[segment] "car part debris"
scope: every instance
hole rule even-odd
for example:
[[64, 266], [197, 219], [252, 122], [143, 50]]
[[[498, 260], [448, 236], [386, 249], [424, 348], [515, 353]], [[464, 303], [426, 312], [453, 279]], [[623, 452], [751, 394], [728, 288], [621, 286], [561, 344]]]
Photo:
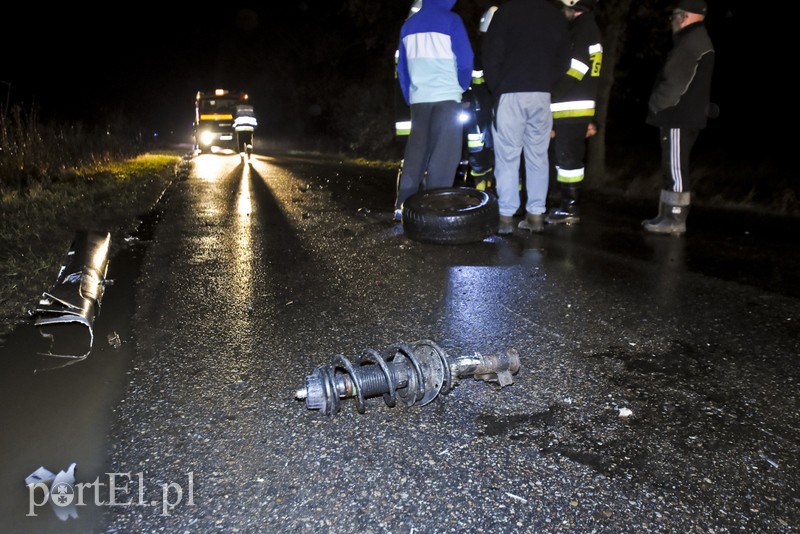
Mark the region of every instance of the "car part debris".
[[446, 393], [454, 386], [457, 378], [473, 374], [475, 379], [498, 382], [501, 387], [513, 384], [513, 376], [520, 368], [519, 353], [511, 347], [501, 354], [486, 356], [476, 352], [472, 355], [452, 358], [432, 340], [422, 340], [409, 344], [397, 344], [387, 347], [382, 354], [367, 348], [355, 363], [342, 355], [335, 356], [330, 364], [318, 367], [305, 378], [305, 386], [297, 390], [296, 399], [305, 401], [308, 409], [320, 410], [324, 415], [332, 415], [339, 411], [342, 398], [355, 397], [359, 414], [365, 412], [364, 399], [381, 395], [386, 405], [393, 408], [399, 398], [406, 406], [422, 406], [428, 404], [441, 393]]
[[[40, 467], [25, 479], [25, 483], [29, 491], [29, 515], [36, 516], [34, 508], [49, 502], [56, 516], [62, 521], [79, 518], [76, 507], [75, 476], [76, 463], [72, 462], [66, 470], [61, 470], [58, 474], [54, 474], [44, 467]], [[43, 500], [39, 502], [42, 497], [37, 495], [37, 489], [44, 492]]]
[[107, 340], [110, 346], [115, 349], [119, 349], [122, 344], [122, 340], [117, 332], [114, 332], [107, 335]]
[[[55, 283], [51, 290], [43, 293], [42, 297], [31, 313], [35, 316], [35, 326], [42, 327], [40, 331], [42, 336], [51, 340], [50, 350], [42, 355], [81, 359], [85, 358], [91, 351], [93, 339], [93, 324], [99, 312], [106, 285], [111, 285], [106, 279], [110, 241], [110, 233], [80, 230], [76, 235], [67, 253], [66, 260], [60, 270]], [[59, 342], [58, 349], [53, 350], [57, 336]]]
[[409, 238], [419, 241], [447, 245], [456, 245], [482, 241], [498, 232], [499, 212], [497, 197], [488, 192], [466, 187], [423, 190], [411, 196], [404, 202], [401, 214], [402, 225], [405, 233]]
[[36, 470], [32, 474], [25, 478], [25, 482], [26, 486], [39, 483], [45, 484], [49, 484], [55, 479], [56, 475], [47, 469], [43, 466], [41, 466]]

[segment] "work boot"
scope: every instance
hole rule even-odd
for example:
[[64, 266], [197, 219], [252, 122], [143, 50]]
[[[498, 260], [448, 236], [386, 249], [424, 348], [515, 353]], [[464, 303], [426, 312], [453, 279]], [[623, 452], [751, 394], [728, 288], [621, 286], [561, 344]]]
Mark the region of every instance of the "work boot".
[[526, 213], [525, 218], [519, 223], [518, 228], [532, 232], [538, 233], [543, 231], [544, 227], [544, 215], [540, 214], [534, 214]]
[[686, 232], [686, 221], [688, 216], [691, 200], [691, 193], [687, 192], [676, 192], [664, 190], [661, 193], [659, 216], [654, 219], [643, 221], [643, 228], [651, 233], [680, 235]]
[[482, 191], [490, 191], [493, 187], [493, 183], [492, 179], [493, 175], [491, 168], [489, 171], [484, 172], [479, 175], [472, 175], [473, 180], [475, 184], [475, 189]]
[[551, 209], [545, 219], [548, 224], [566, 224], [570, 225], [580, 221], [580, 216], [578, 204], [578, 197], [579, 185], [573, 184], [561, 184], [561, 199], [559, 207]]
[[477, 179], [477, 180], [474, 188], [480, 191], [484, 191], [488, 190], [491, 186], [491, 185], [490, 181], [484, 178]]
[[499, 224], [497, 233], [501, 235], [507, 235], [513, 233], [514, 228], [513, 223], [514, 221], [513, 216], [505, 216], [501, 215], [499, 218]]

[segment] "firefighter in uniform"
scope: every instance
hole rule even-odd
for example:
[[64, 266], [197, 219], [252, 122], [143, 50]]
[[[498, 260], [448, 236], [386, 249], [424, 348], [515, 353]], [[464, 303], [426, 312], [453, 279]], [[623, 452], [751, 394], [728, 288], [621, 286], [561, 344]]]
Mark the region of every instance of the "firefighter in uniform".
[[557, 84], [552, 93], [551, 109], [553, 113], [553, 146], [557, 181], [560, 193], [560, 204], [546, 215], [545, 220], [548, 224], [574, 223], [580, 220], [578, 201], [585, 174], [586, 139], [596, 133], [595, 112], [595, 102], [603, 55], [602, 37], [593, 13], [598, 0], [560, 0], [563, 5], [563, 11], [569, 22], [569, 31], [571, 47], [571, 63], [569, 69]]
[[[399, 85], [397, 68], [399, 57], [399, 50], [395, 50], [394, 61], [394, 77], [395, 81], [394, 88], [395, 132], [396, 137], [404, 142], [406, 141], [410, 133], [411, 125], [411, 119], [410, 106], [406, 103], [401, 89]], [[407, 19], [421, 9], [422, 0], [414, 0], [408, 14]]]
[[254, 131], [257, 124], [257, 120], [252, 106], [248, 104], [240, 104], [236, 106], [236, 113], [234, 121], [234, 129], [236, 137], [237, 149], [242, 155], [248, 156], [252, 153], [254, 138]]
[[466, 146], [468, 151], [469, 171], [469, 180], [477, 190], [486, 190], [493, 187], [493, 178], [494, 154], [491, 139], [491, 125], [493, 116], [492, 103], [492, 98], [485, 81], [481, 62], [480, 41], [487, 32], [493, 16], [498, 7], [492, 6], [481, 16], [479, 28], [479, 41], [475, 51], [474, 68], [470, 87], [464, 97], [470, 106], [471, 110], [469, 123], [465, 124]]

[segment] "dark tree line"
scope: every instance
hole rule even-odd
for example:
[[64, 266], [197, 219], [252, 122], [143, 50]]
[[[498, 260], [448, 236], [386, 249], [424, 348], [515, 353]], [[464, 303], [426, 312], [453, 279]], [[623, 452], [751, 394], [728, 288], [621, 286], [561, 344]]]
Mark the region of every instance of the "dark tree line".
[[[295, 4], [288, 4], [272, 12], [267, 20], [262, 12], [260, 26], [247, 31], [234, 24], [225, 36], [222, 54], [226, 56], [243, 49], [234, 62], [220, 61], [219, 78], [238, 76], [257, 95], [261, 114], [272, 119], [263, 122], [270, 135], [309, 140], [324, 139], [337, 148], [359, 155], [399, 157], [400, 145], [393, 140], [394, 52], [397, 46], [400, 27], [408, 14], [411, 1], [376, 2], [369, 0], [308, 0]], [[663, 55], [669, 47], [669, 0], [601, 0], [597, 12], [598, 21], [604, 33], [604, 61], [598, 107], [598, 120], [603, 127], [590, 144], [590, 172], [602, 176], [606, 171], [607, 144], [624, 138], [641, 139], [647, 93]], [[462, 17], [473, 39], [477, 40], [480, 16], [495, 3], [490, 0], [458, 0], [454, 10]]]
[[[209, 10], [165, 5], [156, 17], [139, 8], [126, 13], [126, 27], [107, 32], [100, 41], [91, 36], [93, 27], [80, 12], [63, 8], [46, 33], [59, 41], [58, 68], [27, 69], [26, 77], [38, 72], [38, 79], [12, 79], [7, 60], [0, 68], [0, 79], [11, 81], [11, 104], [25, 92], [25, 82], [36, 95], [35, 102], [45, 104], [44, 92], [51, 92], [59, 112], [84, 121], [122, 113], [130, 124], [149, 125], [155, 130], [175, 129], [189, 136], [195, 92], [220, 87], [250, 91], [259, 119], [259, 136], [279, 142], [389, 160], [400, 159], [403, 145], [394, 138], [394, 56], [402, 23], [407, 15], [412, 0], [301, 0], [294, 2], [253, 4], [249, 7], [218, 6]], [[774, 134], [781, 113], [777, 107], [792, 95], [781, 77], [787, 64], [772, 35], [758, 34], [762, 30], [773, 31], [774, 22], [765, 20], [768, 15], [736, 2], [709, 0], [710, 13], [706, 23], [717, 50], [713, 95], [722, 112], [701, 137], [695, 150], [699, 157], [738, 171], [753, 169], [761, 177], [768, 162], [776, 169], [791, 136]], [[590, 141], [589, 173], [597, 179], [610, 174], [648, 175], [658, 169], [658, 142], [655, 130], [644, 125], [647, 95], [670, 44], [668, 16], [670, 0], [599, 0], [597, 18], [604, 35], [604, 61], [598, 105], [599, 134]], [[492, 0], [458, 0], [455, 9], [477, 42], [480, 16], [493, 4]], [[97, 65], [115, 65], [104, 71], [102, 93], [83, 83]], [[128, 66], [145, 62], [147, 71], [128, 72]], [[634, 160], [647, 163], [632, 168]], [[30, 60], [20, 54], [18, 63]]]

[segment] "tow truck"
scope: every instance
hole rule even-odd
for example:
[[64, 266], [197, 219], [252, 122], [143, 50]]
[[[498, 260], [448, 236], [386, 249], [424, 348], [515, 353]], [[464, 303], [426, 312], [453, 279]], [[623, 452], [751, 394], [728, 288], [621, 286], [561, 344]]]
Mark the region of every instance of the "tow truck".
[[195, 117], [193, 127], [195, 149], [200, 152], [209, 152], [221, 149], [227, 149], [242, 153], [250, 154], [252, 150], [254, 129], [257, 123], [253, 113], [253, 108], [248, 94], [244, 92], [234, 92], [224, 89], [216, 89], [212, 92], [197, 91], [195, 102]]

